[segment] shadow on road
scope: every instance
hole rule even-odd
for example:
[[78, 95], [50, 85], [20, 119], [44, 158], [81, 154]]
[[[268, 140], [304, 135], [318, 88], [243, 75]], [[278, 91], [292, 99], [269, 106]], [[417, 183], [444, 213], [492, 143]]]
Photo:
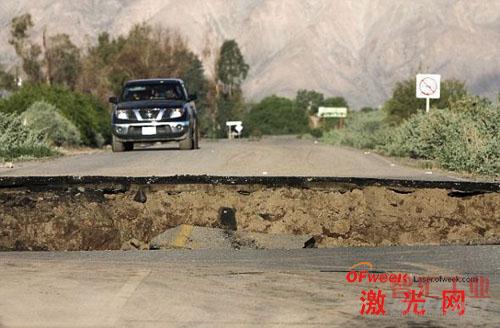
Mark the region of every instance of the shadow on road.
[[134, 147], [133, 151], [180, 151], [179, 147], [175, 144], [147, 144], [136, 144], [138, 145], [134, 145]]

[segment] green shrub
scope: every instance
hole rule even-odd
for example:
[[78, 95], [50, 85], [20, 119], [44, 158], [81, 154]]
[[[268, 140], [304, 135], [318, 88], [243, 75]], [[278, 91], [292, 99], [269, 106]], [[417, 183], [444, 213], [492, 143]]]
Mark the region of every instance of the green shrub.
[[0, 100], [0, 112], [9, 113], [21, 113], [28, 109], [32, 104], [38, 101], [45, 101], [57, 107], [63, 116], [73, 123], [77, 127], [80, 132], [82, 143], [91, 146], [102, 146], [102, 140], [109, 143], [110, 137], [110, 115], [105, 107], [98, 100], [91, 96], [82, 94], [58, 87], [52, 87], [45, 85], [26, 85], [6, 99]]
[[314, 128], [309, 131], [309, 132], [312, 137], [317, 138], [321, 138], [323, 135], [323, 130], [320, 128]]
[[49, 143], [56, 146], [72, 146], [81, 144], [81, 139], [79, 130], [75, 126], [75, 125], [63, 116], [60, 113], [56, 107], [44, 101], [39, 101], [32, 104], [26, 111], [21, 114], [21, 118], [24, 126], [25, 125], [34, 132], [44, 136]]
[[44, 138], [31, 130], [22, 124], [20, 117], [14, 114], [5, 114], [0, 112], [0, 159], [8, 161], [18, 158], [32, 158], [49, 156], [56, 153], [47, 143]]
[[[425, 99], [419, 99], [415, 97], [416, 81], [415, 77], [410, 77], [412, 78], [403, 81], [397, 82], [395, 88], [394, 86], [392, 97], [386, 101], [383, 107], [387, 115], [386, 120], [393, 125], [397, 125], [409, 118], [420, 110], [425, 108]], [[452, 79], [450, 80], [443, 80], [441, 83], [440, 99], [431, 99], [431, 107], [443, 109], [449, 107], [451, 102], [467, 95], [467, 90], [464, 82]]]
[[388, 126], [384, 111], [374, 111], [353, 113], [347, 117], [344, 129], [335, 129], [325, 132], [322, 139], [326, 143], [346, 145], [362, 149], [366, 148], [380, 150], [390, 155], [436, 161], [445, 169], [490, 175], [500, 175], [500, 107], [491, 103], [487, 100], [476, 97], [465, 96], [461, 98], [449, 99], [449, 107], [445, 109], [432, 109], [429, 114], [421, 111], [403, 122], [398, 126]]
[[340, 144], [363, 149], [372, 149], [384, 144], [385, 144], [387, 137], [387, 131], [388, 127], [385, 121], [385, 113], [381, 111], [374, 111], [370, 112], [360, 112], [350, 113], [345, 120], [345, 127], [342, 129], [333, 129], [326, 132], [323, 135], [322, 141], [333, 144]]
[[328, 117], [324, 117], [326, 118], [321, 118], [320, 123], [320, 128], [324, 131], [322, 132], [328, 131], [334, 129], [338, 127], [340, 122], [340, 118]]
[[428, 115], [422, 112], [403, 122], [403, 124], [395, 129], [385, 145], [380, 148], [389, 154], [399, 156], [409, 156], [415, 158], [436, 160], [446, 169], [491, 175], [500, 175], [500, 169], [500, 108], [487, 101], [474, 97], [465, 97], [450, 103], [449, 109], [438, 110], [434, 109]]
[[300, 134], [308, 131], [308, 118], [306, 112], [297, 108], [292, 100], [285, 98], [275, 96], [271, 96], [264, 99], [259, 103], [253, 106], [244, 120], [246, 131], [257, 131], [264, 135]]

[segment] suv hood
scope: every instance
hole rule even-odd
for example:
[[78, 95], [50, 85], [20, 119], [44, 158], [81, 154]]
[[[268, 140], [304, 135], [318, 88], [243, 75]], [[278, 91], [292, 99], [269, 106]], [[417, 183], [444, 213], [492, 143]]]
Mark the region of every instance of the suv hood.
[[181, 100], [146, 100], [144, 101], [119, 102], [116, 107], [118, 109], [135, 109], [158, 108], [178, 108], [183, 107], [186, 102]]

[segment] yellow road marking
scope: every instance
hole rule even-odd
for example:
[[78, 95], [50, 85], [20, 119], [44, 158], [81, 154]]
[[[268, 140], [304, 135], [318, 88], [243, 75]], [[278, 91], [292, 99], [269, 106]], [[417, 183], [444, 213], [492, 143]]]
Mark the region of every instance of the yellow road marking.
[[180, 226], [180, 230], [175, 239], [173, 242], [173, 247], [178, 248], [185, 248], [187, 242], [193, 230], [193, 226], [184, 224]]
[[357, 267], [359, 266], [363, 266], [363, 265], [367, 266], [371, 269], [373, 268], [373, 264], [372, 263], [367, 261], [362, 261], [364, 262], [360, 262], [350, 267], [350, 270], [352, 270]]

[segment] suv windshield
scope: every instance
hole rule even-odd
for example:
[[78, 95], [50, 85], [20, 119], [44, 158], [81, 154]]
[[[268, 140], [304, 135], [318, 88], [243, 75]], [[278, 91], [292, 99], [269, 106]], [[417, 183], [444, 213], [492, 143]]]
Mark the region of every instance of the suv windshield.
[[121, 97], [122, 101], [130, 101], [153, 100], [184, 100], [184, 93], [181, 84], [177, 83], [159, 83], [157, 84], [138, 84], [128, 85], [124, 87], [123, 93]]

